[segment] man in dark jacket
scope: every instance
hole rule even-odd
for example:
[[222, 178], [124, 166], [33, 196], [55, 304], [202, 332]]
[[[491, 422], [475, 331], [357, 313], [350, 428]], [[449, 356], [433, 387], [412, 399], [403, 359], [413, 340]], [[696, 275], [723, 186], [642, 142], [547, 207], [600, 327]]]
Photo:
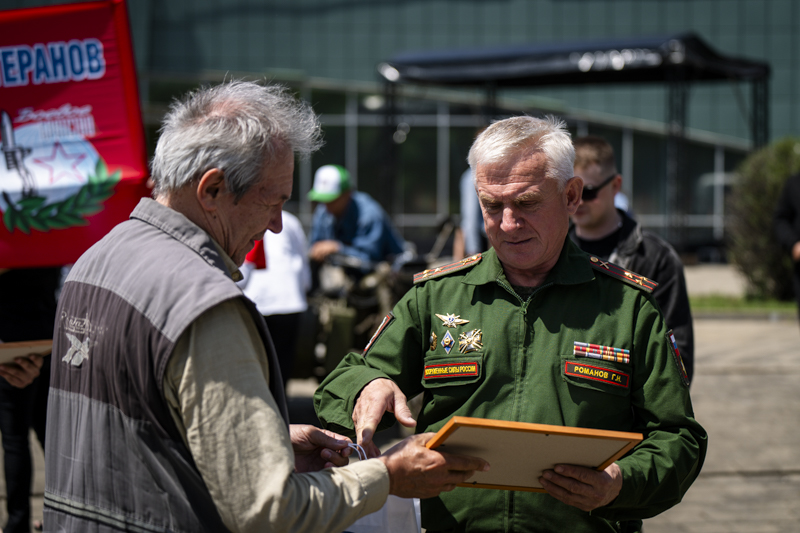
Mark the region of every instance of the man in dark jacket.
[[639, 224], [625, 213], [615, 207], [614, 198], [621, 188], [622, 178], [617, 170], [613, 149], [608, 142], [598, 136], [588, 136], [575, 139], [575, 174], [583, 178], [584, 184], [581, 203], [572, 218], [573, 226], [570, 231], [570, 237], [583, 250], [657, 282], [653, 295], [662, 310], [666, 324], [672, 330], [689, 379], [693, 376], [693, 326], [685, 279], [683, 266], [675, 250], [659, 236], [643, 230]]
[[781, 246], [789, 252], [794, 265], [794, 290], [800, 311], [800, 174], [789, 177], [786, 182], [781, 195], [778, 200], [774, 216], [774, 225], [776, 236]]

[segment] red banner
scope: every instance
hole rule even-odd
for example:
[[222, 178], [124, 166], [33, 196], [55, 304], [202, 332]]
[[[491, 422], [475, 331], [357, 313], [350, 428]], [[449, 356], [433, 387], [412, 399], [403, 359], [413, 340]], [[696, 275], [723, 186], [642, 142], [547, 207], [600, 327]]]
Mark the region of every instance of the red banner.
[[141, 197], [148, 195], [146, 154], [127, 11], [124, 0], [109, 0], [48, 7], [0, 11], [0, 202], [0, 268], [61, 265], [71, 263], [115, 225], [126, 219]]

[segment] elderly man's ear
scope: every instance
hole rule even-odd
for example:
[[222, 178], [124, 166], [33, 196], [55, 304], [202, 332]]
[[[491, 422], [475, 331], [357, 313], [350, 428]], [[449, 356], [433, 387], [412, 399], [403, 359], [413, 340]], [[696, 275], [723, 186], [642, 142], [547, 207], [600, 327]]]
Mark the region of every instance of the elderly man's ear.
[[580, 204], [583, 187], [583, 182], [582, 178], [578, 176], [574, 176], [569, 180], [565, 186], [565, 194], [567, 211], [571, 215], [575, 213]]
[[199, 181], [196, 190], [197, 200], [204, 210], [211, 212], [216, 210], [220, 199], [226, 191], [226, 183], [224, 179], [224, 173], [218, 169], [214, 168], [205, 172]]

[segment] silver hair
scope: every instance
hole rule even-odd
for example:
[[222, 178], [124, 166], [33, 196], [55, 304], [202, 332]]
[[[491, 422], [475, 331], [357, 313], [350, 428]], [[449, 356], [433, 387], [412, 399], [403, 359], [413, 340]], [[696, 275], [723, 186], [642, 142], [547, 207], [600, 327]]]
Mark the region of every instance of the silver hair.
[[294, 98], [286, 87], [235, 80], [211, 87], [203, 87], [186, 95], [183, 99], [173, 102], [163, 122], [151, 166], [155, 197], [178, 189], [200, 177], [210, 169], [217, 168], [223, 171], [227, 189], [239, 198], [260, 179], [265, 165], [286, 149], [305, 157], [322, 146], [319, 120], [309, 105]]
[[495, 122], [485, 129], [476, 139], [469, 151], [468, 162], [474, 173], [477, 164], [488, 164], [497, 163], [511, 158], [525, 151], [544, 153], [548, 161], [546, 177], [558, 180], [561, 189], [573, 175], [573, 167], [575, 153], [571, 138], [564, 121], [550, 115], [542, 119], [526, 116], [518, 116]]

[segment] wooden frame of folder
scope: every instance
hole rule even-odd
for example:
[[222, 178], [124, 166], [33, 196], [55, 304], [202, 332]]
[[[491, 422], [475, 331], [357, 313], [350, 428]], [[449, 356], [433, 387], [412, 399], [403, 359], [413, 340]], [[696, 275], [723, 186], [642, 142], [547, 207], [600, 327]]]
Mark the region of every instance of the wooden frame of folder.
[[544, 470], [551, 469], [557, 464], [572, 464], [602, 470], [625, 454], [643, 439], [643, 434], [539, 424], [454, 416], [436, 434], [425, 446], [445, 452], [479, 457], [489, 461], [491, 468], [489, 472], [476, 472], [467, 483], [457, 484], [460, 487], [539, 492], [545, 492], [538, 480]]
[[25, 341], [0, 343], [0, 364], [13, 363], [15, 358], [32, 354], [46, 355], [51, 353], [53, 344], [53, 340], [36, 340], [34, 341]]

